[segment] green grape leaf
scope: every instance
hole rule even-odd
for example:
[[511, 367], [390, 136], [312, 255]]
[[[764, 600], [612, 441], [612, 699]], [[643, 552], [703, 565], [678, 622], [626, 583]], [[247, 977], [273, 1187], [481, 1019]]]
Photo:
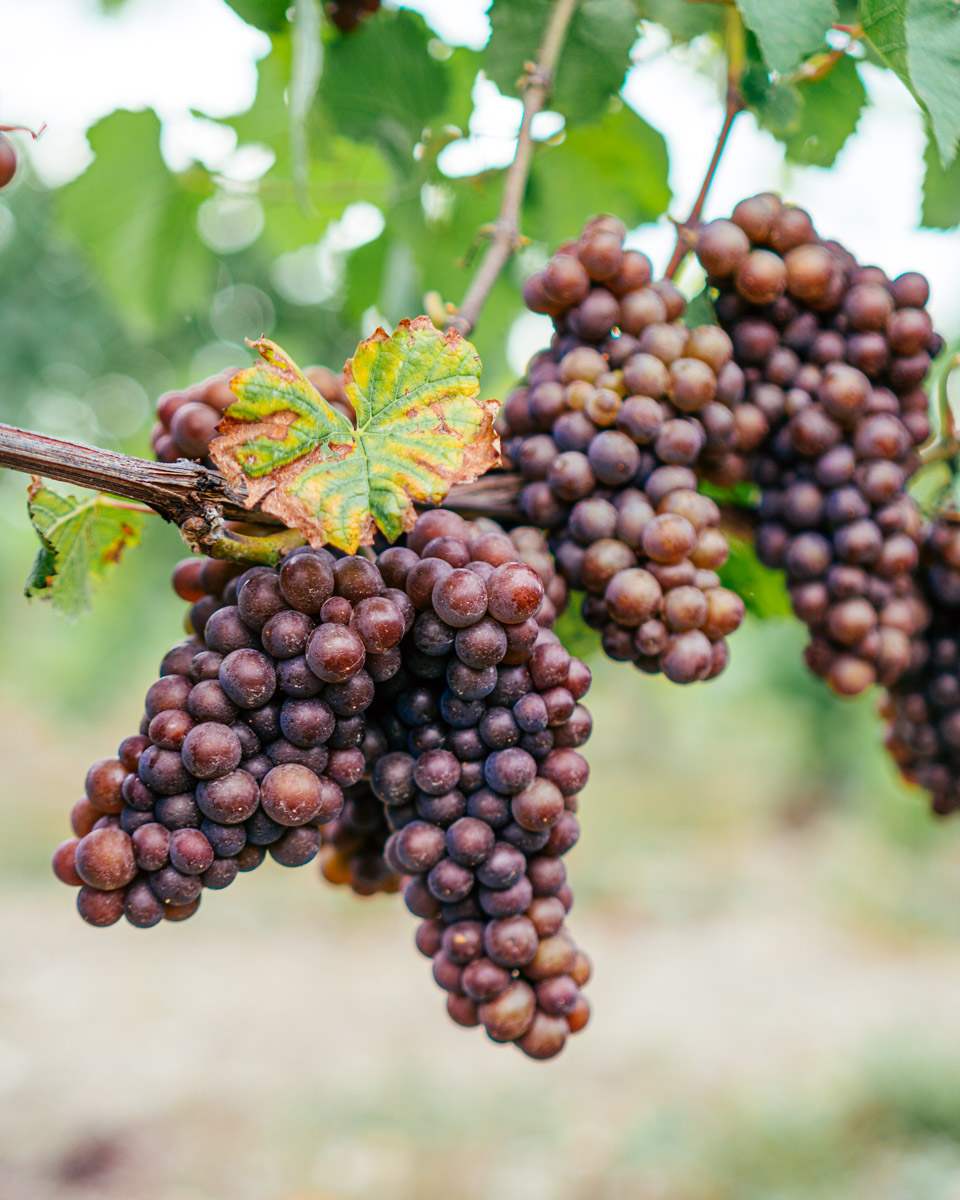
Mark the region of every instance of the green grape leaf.
[[942, 166], [934, 139], [929, 135], [924, 158], [925, 166], [921, 223], [923, 227], [939, 229], [951, 229], [960, 224], [960, 157], [956, 157], [946, 169]]
[[914, 86], [930, 118], [942, 162], [947, 168], [954, 159], [960, 132], [960, 8], [954, 0], [908, 0], [905, 23], [907, 67]]
[[117, 308], [136, 332], [150, 335], [206, 305], [214, 288], [217, 259], [196, 234], [196, 216], [201, 203], [216, 190], [207, 172], [197, 166], [180, 176], [168, 170], [159, 151], [160, 121], [152, 109], [137, 113], [117, 110], [87, 131], [96, 158], [83, 174], [60, 190], [56, 198], [59, 225], [79, 244]]
[[737, 6], [745, 23], [757, 36], [766, 62], [771, 69], [783, 73], [790, 71], [808, 54], [819, 49], [825, 44], [826, 34], [837, 19], [837, 8], [835, 0], [793, 0], [786, 9], [782, 0], [737, 0]]
[[705, 286], [690, 299], [685, 310], [680, 319], [681, 323], [691, 329], [706, 325], [717, 325], [717, 320], [714, 305], [710, 295], [709, 287]]
[[[562, 112], [570, 123], [590, 121], [603, 112], [610, 98], [619, 92], [630, 64], [630, 51], [637, 38], [637, 10], [632, 0], [581, 0], [574, 13], [556, 70], [554, 87], [547, 103], [548, 107]], [[491, 36], [484, 55], [484, 69], [504, 95], [520, 95], [518, 84], [524, 73], [525, 63], [536, 59], [552, 6], [552, 0], [499, 0], [490, 11]]]
[[234, 486], [245, 488], [247, 508], [259, 504], [317, 545], [331, 544], [352, 554], [361, 545], [372, 543], [377, 527], [392, 541], [415, 523], [414, 501], [440, 503], [454, 483], [471, 481], [499, 462], [499, 439], [492, 426], [499, 402], [478, 400], [481, 362], [473, 346], [453, 329], [441, 334], [425, 316], [402, 321], [391, 336], [380, 329], [360, 345], [344, 371], [345, 388], [357, 416], [357, 428], [326, 402], [287, 355], [267, 338], [253, 344], [263, 360], [237, 374], [230, 383], [238, 399], [228, 410], [209, 454]]
[[586, 625], [582, 617], [583, 592], [572, 592], [567, 606], [557, 619], [553, 627], [563, 646], [570, 654], [583, 660], [598, 658], [602, 648], [600, 633]]
[[308, 142], [309, 166], [305, 186], [307, 205], [299, 203], [290, 136], [291, 118], [287, 95], [292, 73], [292, 50], [290, 38], [277, 38], [270, 54], [259, 62], [257, 92], [253, 105], [245, 112], [224, 122], [236, 132], [239, 145], [265, 145], [273, 151], [275, 161], [257, 185], [263, 199], [264, 225], [262, 240], [274, 254], [287, 252], [319, 240], [330, 221], [338, 219], [349, 204], [362, 200], [382, 205], [389, 184], [390, 168], [378, 150], [322, 127], [315, 105], [303, 124]]
[[860, 23], [865, 36], [881, 58], [913, 92], [913, 87], [908, 68], [905, 22], [908, 0], [860, 0]]
[[722, 584], [739, 595], [743, 600], [748, 611], [761, 618], [791, 615], [792, 609], [783, 574], [765, 567], [760, 563], [750, 543], [728, 534], [730, 554], [726, 563], [719, 571]]
[[675, 43], [686, 43], [703, 34], [720, 33], [723, 28], [723, 5], [700, 2], [693, 4], [686, 0], [639, 0], [638, 8], [640, 18], [660, 25], [667, 29]]
[[758, 124], [779, 140], [784, 141], [793, 135], [800, 126], [802, 102], [799, 90], [793, 83], [770, 78], [768, 70], [761, 60], [751, 61], [741, 78], [740, 90], [746, 104], [756, 117]]
[[785, 140], [787, 156], [791, 162], [828, 168], [832, 166], [847, 140], [855, 131], [868, 97], [854, 60], [845, 54], [823, 78], [801, 83], [797, 88], [801, 102], [796, 127]]
[[788, 161], [830, 168], [849, 137], [854, 133], [867, 98], [855, 63], [850, 57], [842, 57], [823, 78], [797, 84], [769, 80], [765, 71], [753, 66], [745, 73], [742, 83], [743, 94], [759, 123], [784, 144]]
[[401, 173], [409, 174], [414, 166], [414, 150], [429, 122], [443, 113], [451, 90], [447, 65], [432, 56], [428, 48], [432, 37], [421, 16], [407, 11], [381, 12], [375, 20], [365, 22], [348, 37], [339, 38], [326, 47], [324, 71], [318, 95], [336, 130], [350, 138], [376, 142]]
[[293, 0], [226, 0], [227, 4], [246, 22], [268, 33], [277, 33], [287, 28], [287, 12]]
[[860, 0], [860, 22], [866, 38], [883, 61], [900, 77], [931, 121], [943, 166], [947, 168], [954, 159], [960, 128], [960, 9], [952, 0]]
[[551, 245], [577, 234], [587, 213], [608, 211], [616, 212], [630, 227], [654, 220], [665, 212], [671, 198], [668, 180], [668, 154], [664, 137], [625, 104], [594, 124], [568, 129], [560, 146], [543, 147], [535, 160], [529, 187], [529, 204], [524, 213], [524, 232]]
[[61, 495], [40, 484], [30, 487], [28, 503], [29, 518], [41, 542], [25, 587], [26, 596], [50, 600], [56, 612], [69, 617], [77, 617], [89, 611], [93, 584], [103, 579], [127, 549], [138, 544], [144, 518], [138, 513], [113, 505], [100, 493], [84, 499]]

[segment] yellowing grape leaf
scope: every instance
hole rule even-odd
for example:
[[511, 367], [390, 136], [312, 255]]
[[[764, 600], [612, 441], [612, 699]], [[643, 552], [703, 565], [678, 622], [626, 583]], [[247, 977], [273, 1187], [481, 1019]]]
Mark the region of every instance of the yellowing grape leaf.
[[492, 426], [499, 402], [478, 400], [481, 363], [475, 348], [454, 330], [439, 332], [427, 316], [402, 321], [391, 336], [381, 328], [360, 345], [344, 371], [345, 388], [357, 416], [356, 428], [321, 396], [287, 354], [265, 337], [252, 344], [262, 360], [234, 376], [230, 384], [238, 398], [220, 423], [221, 435], [210, 446], [211, 457], [233, 486], [245, 490], [246, 507], [258, 505], [300, 531], [314, 545], [330, 544], [351, 553], [360, 545], [372, 544], [377, 527], [392, 541], [416, 521], [414, 501], [440, 503], [454, 483], [472, 481], [499, 462], [499, 439]]
[[140, 514], [112, 504], [107, 497], [99, 494], [84, 499], [61, 495], [41, 485], [30, 487], [27, 512], [41, 542], [25, 587], [25, 595], [49, 600], [60, 614], [75, 618], [89, 611], [93, 581], [103, 579], [110, 568], [118, 562], [125, 549], [138, 543], [144, 519]]

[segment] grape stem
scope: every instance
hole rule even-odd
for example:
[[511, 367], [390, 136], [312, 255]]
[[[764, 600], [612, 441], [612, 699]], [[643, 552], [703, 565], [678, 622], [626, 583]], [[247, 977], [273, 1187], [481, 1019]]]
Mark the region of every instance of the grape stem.
[[673, 280], [687, 255], [694, 246], [705, 204], [729, 137], [734, 121], [745, 105], [739, 90], [739, 80], [743, 69], [744, 49], [744, 31], [737, 10], [730, 10], [726, 15], [726, 41], [728, 65], [726, 101], [724, 119], [701, 187], [689, 215], [685, 221], [676, 224], [676, 241], [673, 253], [665, 271], [665, 278]]
[[37, 140], [47, 128], [47, 123], [44, 121], [40, 127], [35, 131], [29, 127], [21, 125], [16, 125], [0, 124], [0, 132], [4, 133], [9, 132], [24, 132], [30, 135], [33, 140]]
[[665, 271], [665, 278], [672, 279], [676, 276], [681, 264], [695, 244], [703, 209], [712, 183], [717, 170], [735, 118], [743, 110], [744, 104], [736, 89], [731, 87], [728, 91], [724, 120], [706, 174], [695, 202], [687, 219], [676, 226], [676, 241], [673, 253]]
[[520, 230], [520, 217], [533, 157], [532, 122], [543, 109], [550, 92], [561, 52], [578, 0], [555, 0], [548, 19], [536, 64], [530, 64], [523, 82], [523, 111], [514, 158], [506, 172], [499, 216], [491, 228], [490, 242], [458, 310], [447, 315], [447, 324], [466, 336], [474, 329], [484, 305], [502, 270], [522, 241]]
[[936, 461], [950, 461], [952, 471], [955, 471], [954, 464], [960, 450], [960, 441], [957, 437], [955, 421], [948, 393], [948, 386], [951, 375], [960, 367], [960, 352], [950, 358], [940, 376], [937, 393], [937, 409], [938, 419], [936, 436], [918, 452], [923, 466]]

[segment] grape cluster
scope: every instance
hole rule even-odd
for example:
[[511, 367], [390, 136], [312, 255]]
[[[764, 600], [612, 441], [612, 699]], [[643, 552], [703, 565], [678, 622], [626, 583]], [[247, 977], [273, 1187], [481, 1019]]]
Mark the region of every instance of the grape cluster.
[[[217, 435], [217, 426], [226, 410], [237, 399], [230, 386], [230, 380], [241, 368], [228, 369], [184, 389], [167, 392], [159, 397], [156, 407], [157, 420], [151, 432], [151, 446], [159, 462], [174, 462], [179, 458], [195, 459], [210, 465], [207, 455], [209, 444]], [[322, 366], [312, 366], [304, 369], [304, 374], [328, 402], [353, 421], [354, 413], [343, 387], [342, 376]]]
[[345, 789], [357, 784], [384, 745], [362, 716], [373, 700], [375, 681], [399, 669], [399, 643], [414, 614], [407, 595], [385, 588], [377, 568], [364, 557], [335, 558], [326, 551], [303, 548], [288, 555], [279, 571], [257, 566], [236, 575], [236, 567], [200, 559], [187, 560], [174, 574], [178, 594], [193, 602], [187, 623], [194, 634], [164, 656], [160, 677], [149, 690], [139, 734], [124, 741], [116, 758], [100, 760], [87, 774], [86, 797], [74, 807], [74, 837], [57, 851], [55, 870], [64, 881], [82, 885], [77, 904], [82, 916], [93, 924], [110, 925], [123, 914], [134, 925], [153, 925], [163, 918], [181, 919], [196, 910], [202, 886], [224, 888], [242, 871], [258, 866], [267, 852], [283, 866], [299, 866], [317, 856], [321, 827], [342, 815]]
[[434, 979], [448, 994], [448, 1013], [461, 1026], [482, 1025], [493, 1041], [512, 1041], [533, 1058], [551, 1058], [588, 1019], [589, 1010], [580, 990], [590, 969], [563, 926], [572, 899], [561, 858], [578, 840], [577, 795], [587, 780], [588, 766], [578, 750], [590, 734], [591, 719], [580, 702], [590, 683], [589, 669], [566, 652], [546, 625], [538, 624], [545, 590], [536, 570], [517, 561], [514, 543], [500, 531], [478, 531], [452, 513], [437, 509], [421, 518], [404, 546], [388, 549], [377, 558], [384, 581], [407, 592], [418, 615], [401, 649], [401, 670], [379, 689], [371, 714], [387, 738], [388, 751], [372, 769], [371, 790], [384, 806], [391, 834], [383, 852], [389, 866], [406, 877], [404, 900], [421, 922], [416, 945], [432, 960]]
[[[348, 885], [356, 894], [365, 896], [399, 890], [401, 876], [385, 862], [384, 845], [391, 831], [383, 806], [371, 793], [365, 780], [346, 791], [346, 801], [342, 815], [322, 830], [323, 847], [320, 855], [321, 873], [328, 882]], [[538, 624], [550, 627], [566, 602], [566, 584], [556, 573], [546, 540], [540, 530], [518, 526], [507, 534], [514, 546], [513, 557], [535, 569], [540, 576], [545, 592], [537, 618]], [[492, 544], [504, 546], [505, 531], [493, 520], [479, 518], [468, 525], [457, 520], [455, 527], [472, 541], [487, 534], [499, 535]], [[368, 714], [364, 751], [369, 765], [388, 749], [377, 721]]]
[[342, 32], [349, 33], [356, 29], [360, 23], [378, 11], [380, 7], [381, 0], [328, 0], [326, 10], [333, 24]]
[[811, 628], [806, 663], [841, 695], [857, 694], [876, 681], [889, 685], [911, 665], [911, 639], [924, 628], [927, 610], [914, 584], [921, 516], [903, 487], [917, 464], [915, 449], [929, 434], [924, 376], [941, 345], [925, 309], [929, 288], [923, 276], [909, 272], [891, 281], [877, 266], [861, 266], [840, 245], [818, 238], [808, 213], [765, 194], [740, 202], [729, 219], [708, 223], [699, 234], [697, 253], [712, 287], [717, 288], [716, 315], [730, 336], [746, 387], [733, 408], [737, 443], [724, 452], [708, 451], [700, 463], [708, 478], [724, 485], [749, 477], [762, 489], [755, 547], [762, 563], [785, 570], [795, 613]]
[[[408, 908], [423, 919], [416, 945], [430, 956], [453, 1018], [462, 1025], [483, 1025], [494, 1041], [514, 1041], [533, 1058], [553, 1057], [590, 1013], [580, 991], [590, 969], [563, 926], [572, 899], [561, 858], [578, 839], [577, 794], [587, 779], [587, 763], [577, 751], [591, 733], [590, 715], [579, 702], [591, 681], [589, 670], [565, 651], [549, 628], [556, 611], [545, 590], [563, 599], [541, 533], [519, 528], [512, 538], [491, 522], [468, 523], [448, 510], [434, 510], [420, 519], [403, 546], [390, 547], [374, 560], [303, 547], [289, 553], [278, 570], [188, 558], [174, 570], [174, 588], [190, 605], [186, 639], [170, 649], [149, 692], [140, 731], [89, 770], [85, 796], [72, 810], [73, 836], [55, 851], [53, 869], [61, 881], [79, 887], [78, 909], [88, 923], [108, 926], [123, 917], [140, 928], [193, 915], [203, 887], [222, 888], [270, 855], [283, 865], [298, 866], [320, 853], [322, 875], [363, 895], [403, 889]], [[534, 565], [521, 563], [518, 542]]]
[[955, 513], [948, 512], [924, 526], [919, 581], [932, 617], [910, 670], [887, 691], [880, 709], [886, 720], [885, 743], [904, 778], [930, 791], [933, 810], [941, 816], [960, 810], [960, 528]]
[[717, 572], [729, 553], [716, 502], [697, 492], [697, 467], [704, 453], [729, 451], [737, 439], [732, 407], [742, 399], [744, 382], [729, 336], [714, 325], [688, 329], [678, 321], [687, 307], [683, 296], [668, 282], [651, 283], [652, 268], [645, 254], [622, 247], [626, 228], [613, 216], [589, 221], [579, 240], [563, 245], [543, 269], [528, 280], [523, 294], [530, 309], [550, 315], [557, 330], [550, 347], [532, 357], [525, 381], [506, 400], [500, 423], [507, 459], [525, 480], [519, 502], [527, 520], [549, 531], [559, 571], [569, 587], [586, 592], [582, 613], [587, 624], [601, 631], [604, 650], [610, 657], [683, 684], [711, 678], [724, 669], [728, 655], [725, 638], [741, 624], [745, 607], [739, 597], [721, 586]]

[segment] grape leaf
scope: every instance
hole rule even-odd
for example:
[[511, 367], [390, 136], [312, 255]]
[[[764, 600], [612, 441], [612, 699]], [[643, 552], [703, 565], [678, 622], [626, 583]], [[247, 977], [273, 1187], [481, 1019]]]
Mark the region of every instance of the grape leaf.
[[793, 0], [786, 9], [782, 0], [737, 0], [737, 5], [745, 23], [757, 36], [767, 63], [774, 71], [787, 72], [793, 69], [805, 55], [824, 46], [827, 31], [837, 19], [836, 0]]
[[705, 285], [699, 292], [690, 299], [684, 312], [680, 318], [681, 323], [690, 329], [705, 325], [717, 325], [717, 319], [709, 288]]
[[860, 0], [860, 24], [866, 37], [880, 56], [913, 92], [913, 87], [907, 63], [905, 20], [908, 0]]
[[934, 139], [929, 135], [925, 155], [925, 172], [923, 184], [923, 197], [921, 225], [928, 228], [951, 229], [960, 224], [960, 157], [956, 157], [946, 170], [941, 164]]
[[374, 140], [402, 173], [409, 173], [414, 165], [413, 153], [426, 125], [443, 112], [451, 89], [447, 66], [429, 54], [430, 33], [420, 15], [403, 11], [379, 13], [376, 20], [365, 22], [348, 37], [340, 38], [326, 47], [324, 73], [319, 86], [319, 98], [339, 132], [357, 140]]
[[168, 170], [159, 151], [160, 121], [152, 110], [136, 113], [117, 110], [88, 130], [88, 139], [96, 157], [85, 172], [58, 192], [57, 207], [60, 226], [77, 241], [98, 273], [100, 281], [130, 325], [139, 333], [151, 333], [205, 306], [215, 286], [217, 259], [196, 234], [196, 214], [203, 200], [215, 192], [214, 183], [199, 166], [179, 176]]
[[721, 32], [723, 28], [723, 8], [721, 4], [703, 3], [692, 4], [687, 0], [638, 0], [639, 15], [641, 19], [661, 25], [669, 31], [674, 43], [685, 43], [700, 35]]
[[865, 90], [854, 60], [848, 56], [841, 57], [824, 77], [800, 84], [798, 90], [801, 101], [797, 126], [785, 140], [787, 156], [791, 162], [828, 168], [832, 166], [847, 140], [855, 131], [867, 99]]
[[802, 101], [799, 90], [793, 83], [775, 78], [771, 78], [767, 67], [760, 57], [756, 39], [751, 37], [748, 41], [748, 48], [757, 52], [752, 54], [740, 81], [740, 91], [747, 106], [754, 114], [758, 124], [784, 143], [800, 126]]
[[895, 71], [932, 122], [943, 166], [949, 166], [955, 155], [957, 138], [960, 133], [960, 10], [952, 0], [860, 0], [861, 23], [865, 36], [885, 63]]
[[247, 508], [258, 504], [304, 534], [313, 545], [331, 544], [350, 553], [373, 540], [377, 527], [392, 541], [416, 521], [413, 501], [440, 503], [453, 483], [471, 481], [499, 462], [499, 439], [492, 427], [499, 402], [478, 400], [481, 362], [473, 346], [453, 330], [439, 333], [426, 316], [402, 321], [392, 336], [379, 329], [359, 346], [344, 370], [345, 388], [357, 415], [357, 428], [326, 402], [281, 349], [265, 337], [253, 344], [263, 359], [230, 380], [238, 399], [228, 410], [209, 454], [234, 486], [245, 487]]
[[524, 214], [524, 232], [551, 245], [575, 235], [589, 212], [615, 211], [630, 227], [654, 220], [664, 213], [671, 197], [668, 181], [668, 155], [664, 137], [625, 104], [592, 125], [568, 129], [560, 146], [543, 147], [535, 161], [530, 181], [529, 202]]
[[25, 588], [26, 596], [50, 600], [59, 614], [75, 618], [89, 611], [93, 582], [104, 578], [126, 549], [138, 543], [144, 519], [139, 513], [110, 505], [101, 494], [82, 499], [62, 495], [39, 484], [30, 488], [28, 503], [29, 518], [42, 543], [31, 568]]
[[291, 119], [287, 93], [292, 71], [292, 46], [290, 38], [276, 38], [272, 52], [258, 63], [257, 93], [253, 104], [246, 112], [222, 122], [235, 130], [239, 145], [262, 144], [272, 149], [275, 161], [258, 185], [264, 200], [264, 220], [263, 240], [273, 253], [284, 253], [318, 240], [331, 220], [339, 218], [347, 206], [361, 199], [382, 205], [390, 177], [389, 166], [375, 147], [359, 143], [323, 127], [315, 104], [305, 122], [309, 148], [308, 211], [298, 202], [289, 134]]
[[752, 64], [742, 79], [742, 92], [759, 123], [783, 143], [788, 161], [823, 167], [831, 167], [846, 141], [855, 131], [866, 100], [866, 93], [854, 61], [845, 55], [823, 78], [797, 84], [769, 79], [765, 70]]
[[[548, 107], [562, 112], [569, 122], [591, 121], [602, 113], [610, 98], [619, 92], [630, 64], [630, 51], [637, 37], [637, 12], [632, 0], [582, 0], [576, 9], [562, 50]], [[492, 32], [484, 57], [484, 69], [504, 95], [520, 95], [518, 82], [524, 74], [525, 63], [536, 59], [553, 0], [499, 0], [490, 11]]]
[[723, 586], [736, 592], [743, 600], [748, 611], [761, 618], [792, 615], [792, 608], [782, 573], [764, 567], [759, 561], [751, 544], [728, 534], [730, 553], [729, 558], [719, 572]]
[[245, 21], [269, 33], [279, 32], [287, 27], [287, 13], [292, 0], [226, 0], [227, 4]]
[[905, 23], [907, 66], [914, 86], [930, 118], [943, 166], [948, 167], [955, 157], [957, 140], [960, 135], [960, 8], [954, 0], [908, 0]]

